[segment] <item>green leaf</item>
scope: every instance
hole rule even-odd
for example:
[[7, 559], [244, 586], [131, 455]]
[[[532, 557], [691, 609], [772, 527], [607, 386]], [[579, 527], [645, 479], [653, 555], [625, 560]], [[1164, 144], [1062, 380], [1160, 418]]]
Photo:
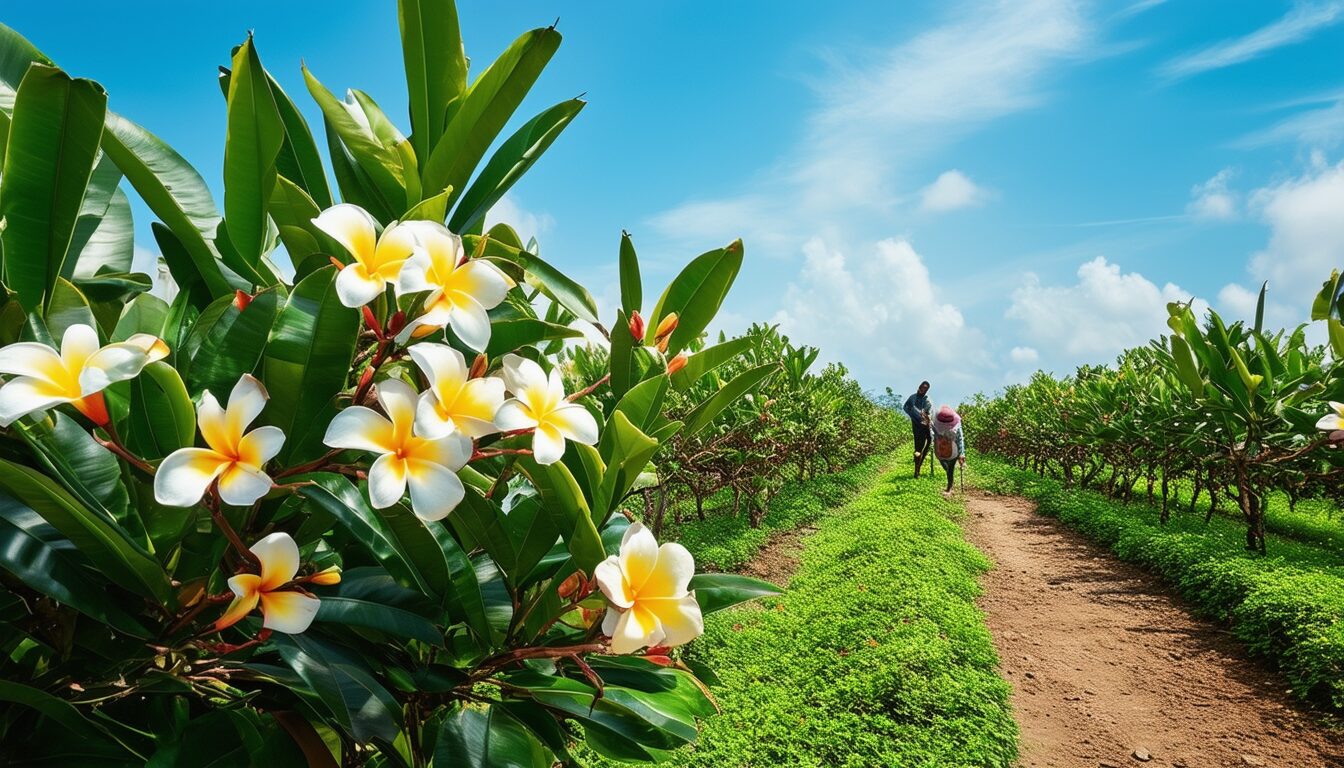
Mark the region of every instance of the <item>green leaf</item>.
[[1183, 337], [1172, 335], [1171, 340], [1172, 354], [1180, 377], [1196, 398], [1202, 398], [1204, 394], [1204, 381], [1200, 374], [1189, 345]]
[[296, 285], [275, 320], [261, 360], [262, 379], [271, 397], [264, 415], [268, 423], [280, 427], [288, 438], [279, 459], [283, 463], [294, 463], [312, 458], [324, 451], [321, 441], [327, 426], [336, 411], [334, 398], [345, 387], [355, 351], [360, 320], [358, 311], [342, 305], [335, 289], [336, 269], [330, 265], [310, 274]]
[[302, 187], [283, 176], [278, 176], [266, 209], [278, 228], [279, 235], [293, 264], [298, 265], [308, 256], [321, 252], [339, 252], [328, 244], [328, 238], [311, 222], [321, 213], [318, 205]]
[[15, 703], [32, 709], [55, 722], [73, 737], [95, 741], [105, 741], [108, 737], [104, 728], [85, 718], [74, 705], [37, 688], [6, 680], [0, 680], [0, 701]]
[[679, 391], [686, 391], [704, 375], [752, 348], [756, 344], [755, 339], [749, 336], [743, 336], [709, 347], [689, 356], [684, 367], [671, 376], [672, 385]]
[[106, 583], [89, 576], [86, 563], [37, 513], [13, 497], [0, 492], [0, 550], [6, 554], [0, 560], [0, 566], [31, 588], [90, 617], [131, 636], [148, 639], [151, 633], [134, 618], [116, 606], [109, 598]]
[[101, 272], [126, 273], [132, 269], [134, 252], [132, 215], [128, 196], [118, 187], [123, 177], [120, 169], [104, 154], [95, 167], [83, 200], [62, 271], [62, 277], [69, 279], [89, 278]]
[[594, 515], [601, 515], [596, 522], [602, 523], [630, 490], [658, 448], [658, 441], [651, 438], [632, 423], [623, 411], [617, 410], [611, 416], [602, 435], [600, 447], [601, 453], [607, 464], [601, 484], [594, 501]]
[[279, 154], [276, 159], [276, 167], [279, 174], [298, 186], [322, 208], [332, 207], [333, 200], [316, 142], [304, 117], [292, 100], [273, 77], [268, 72], [267, 77], [273, 99], [284, 126], [284, 140]]
[[113, 454], [95, 441], [84, 428], [63, 413], [53, 412], [50, 416], [50, 425], [44, 420], [35, 424], [21, 422], [16, 425], [18, 433], [30, 446], [43, 466], [82, 504], [106, 519], [116, 521], [139, 535], [144, 530], [137, 517], [134, 521], [127, 521], [129, 497], [122, 480], [121, 464]]
[[408, 92], [412, 134], [411, 138], [417, 157], [428, 158], [443, 132], [445, 106], [465, 91], [468, 69], [455, 4], [441, 0], [399, 0], [398, 15]]
[[275, 183], [277, 158], [284, 142], [285, 127], [273, 97], [269, 81], [250, 35], [234, 52], [228, 86], [224, 173], [224, 190], [225, 223], [231, 242], [246, 262], [256, 265], [263, 254], [267, 231], [265, 204]]
[[619, 271], [622, 308], [627, 316], [642, 308], [642, 286], [637, 254], [630, 236], [628, 232], [623, 232], [619, 252]]
[[[178, 154], [153, 134], [115, 114], [108, 113], [102, 141], [103, 149], [117, 165], [151, 210], [175, 238], [209, 296], [216, 297], [232, 294], [236, 289], [250, 289], [251, 285], [236, 275], [226, 276], [214, 239], [220, 218], [208, 188], [198, 173]], [[192, 282], [181, 267], [174, 271], [174, 276], [183, 288]]]
[[462, 197], [449, 224], [449, 228], [455, 232], [471, 231], [482, 222], [490, 209], [534, 164], [585, 106], [585, 102], [578, 99], [572, 99], [553, 106], [542, 112], [523, 126], [501, 145]]
[[[322, 111], [330, 132], [334, 132], [354, 163], [369, 182], [368, 191], [376, 195], [381, 206], [397, 215], [408, 207], [405, 181], [402, 177], [402, 159], [394, 149], [384, 145], [368, 126], [360, 105], [350, 100], [340, 101], [318, 81], [304, 65], [302, 70], [310, 93]], [[355, 111], [362, 113], [360, 119], [354, 116]]]
[[515, 319], [494, 321], [491, 325], [491, 336], [485, 353], [492, 359], [506, 353], [528, 345], [533, 345], [552, 340], [582, 337], [582, 332], [576, 329], [534, 318], [519, 318]]
[[81, 290], [70, 282], [58, 277], [53, 285], [44, 317], [48, 329], [54, 339], [63, 339], [66, 330], [72, 325], [81, 324], [98, 329], [98, 324], [87, 298]]
[[743, 256], [743, 248], [740, 239], [726, 247], [702, 254], [685, 267], [669, 285], [660, 298], [648, 323], [645, 343], [652, 346], [658, 324], [671, 313], [678, 313], [678, 325], [669, 338], [667, 355], [675, 355], [702, 333], [719, 310], [741, 267]]
[[554, 28], [532, 30], [521, 36], [477, 78], [458, 101], [441, 137], [422, 166], [422, 187], [428, 190], [454, 189], [463, 190], [472, 172], [528, 92], [560, 44], [561, 36]]
[[591, 514], [589, 506], [573, 475], [565, 464], [559, 462], [549, 465], [539, 465], [531, 457], [521, 456], [517, 465], [541, 495], [545, 510], [560, 533], [577, 565], [587, 573], [592, 573], [597, 564], [607, 556]]
[[685, 417], [684, 435], [692, 436], [710, 424], [726, 408], [738, 400], [779, 369], [778, 363], [768, 363], [748, 370], [733, 379], [723, 386], [710, 397], [692, 409]]
[[307, 634], [291, 635], [277, 633], [272, 637], [282, 658], [311, 688], [330, 712], [339, 726], [358, 741], [365, 742], [375, 739], [390, 742], [395, 740], [401, 727], [401, 710], [395, 699], [376, 679], [363, 661], [344, 650]]
[[495, 237], [466, 234], [463, 238], [465, 251], [472, 256], [480, 252], [482, 256], [496, 262], [515, 266], [525, 272], [529, 282], [545, 295], [581, 319], [591, 322], [597, 322], [596, 303], [587, 290], [536, 255], [512, 246]]
[[51, 290], [62, 273], [86, 189], [94, 170], [106, 107], [106, 92], [94, 81], [72, 78], [54, 67], [34, 63], [17, 89], [0, 181], [0, 217], [5, 223], [0, 239], [6, 257], [3, 262], [5, 284], [15, 291], [26, 308], [35, 312], [49, 300]]
[[36, 512], [71, 541], [97, 567], [111, 579], [170, 608], [173, 604], [172, 590], [167, 575], [162, 568], [143, 548], [131, 541], [118, 526], [90, 510], [49, 479], [29, 468], [0, 459], [0, 488]]
[[443, 634], [428, 620], [421, 616], [406, 610], [370, 601], [338, 596], [323, 596], [315, 620], [319, 622], [335, 623], [362, 627], [404, 638], [415, 639], [430, 645], [442, 647], [444, 642]]
[[1344, 360], [1344, 324], [1339, 319], [1333, 318], [1328, 318], [1327, 325], [1329, 339], [1333, 355], [1336, 361], [1340, 360]]
[[782, 594], [782, 589], [775, 585], [762, 580], [735, 574], [711, 574], [703, 573], [694, 575], [688, 587], [694, 594], [703, 614], [710, 614], [761, 597]]
[[609, 385], [615, 398], [622, 398], [630, 388], [638, 382], [641, 371], [636, 355], [636, 350], [642, 340], [638, 341], [634, 339], [629, 328], [630, 317], [625, 309], [618, 309], [616, 322], [611, 331], [609, 359], [610, 365], [610, 377]]
[[225, 398], [241, 376], [256, 370], [279, 312], [282, 299], [281, 288], [269, 288], [258, 293], [242, 311], [237, 308], [232, 297], [218, 299], [205, 309], [193, 324], [178, 353], [178, 366], [184, 375], [191, 392], [198, 393], [208, 389], [219, 398]]
[[159, 361], [146, 366], [139, 376], [129, 382], [130, 406], [126, 439], [128, 446], [135, 454], [152, 461], [163, 458], [173, 451], [194, 445], [196, 432], [196, 413], [187, 389], [177, 371], [165, 362]]
[[499, 706], [460, 705], [446, 717], [440, 727], [433, 758], [434, 765], [457, 766], [464, 768], [549, 768], [554, 760], [551, 754], [538, 740], [527, 727]]

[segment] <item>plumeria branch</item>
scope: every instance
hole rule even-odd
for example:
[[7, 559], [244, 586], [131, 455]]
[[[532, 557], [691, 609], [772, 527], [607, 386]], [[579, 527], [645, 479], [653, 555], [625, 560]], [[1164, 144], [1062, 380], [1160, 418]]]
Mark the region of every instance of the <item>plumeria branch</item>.
[[610, 380], [611, 375], [608, 373], [591, 385], [584, 389], [570, 395], [566, 398], [570, 402], [574, 402], [586, 396], [590, 395]]
[[211, 514], [212, 520], [216, 526], [226, 537], [237, 552], [253, 567], [260, 568], [260, 562], [256, 555], [247, 547], [224, 515], [222, 511], [218, 490], [218, 480], [211, 484], [206, 496], [206, 504]]

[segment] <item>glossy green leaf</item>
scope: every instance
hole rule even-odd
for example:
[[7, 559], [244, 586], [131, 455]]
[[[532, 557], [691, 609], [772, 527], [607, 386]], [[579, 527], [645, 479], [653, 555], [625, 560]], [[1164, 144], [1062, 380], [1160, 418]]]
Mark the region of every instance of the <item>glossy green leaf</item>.
[[106, 108], [106, 92], [94, 81], [72, 78], [55, 68], [36, 63], [28, 70], [17, 90], [0, 181], [0, 217], [6, 224], [0, 235], [6, 257], [3, 261], [4, 280], [31, 312], [45, 305], [57, 278], [62, 274], [84, 196], [95, 166]]
[[81, 324], [98, 329], [98, 323], [87, 297], [78, 287], [62, 278], [58, 277], [53, 285], [46, 310], [43, 316], [48, 330], [54, 339], [63, 339], [66, 330], [72, 325]]
[[273, 638], [281, 657], [315, 692], [341, 728], [362, 743], [376, 738], [390, 743], [396, 738], [401, 726], [401, 711], [395, 699], [375, 678], [363, 660], [340, 648], [307, 634], [290, 635], [277, 633]]
[[619, 269], [621, 300], [621, 307], [627, 315], [642, 309], [642, 285], [637, 254], [629, 233], [623, 231], [619, 251]]
[[234, 52], [228, 85], [224, 172], [224, 191], [225, 222], [231, 242], [245, 262], [256, 264], [262, 256], [267, 230], [265, 204], [275, 183], [277, 159], [284, 140], [285, 127], [273, 97], [269, 81], [250, 35]]
[[258, 293], [242, 311], [238, 309], [231, 296], [218, 299], [205, 309], [193, 324], [178, 353], [177, 363], [193, 394], [208, 390], [223, 400], [242, 375], [256, 370], [279, 312], [283, 299], [280, 288], [269, 288]]
[[1197, 399], [1203, 397], [1204, 391], [1204, 381], [1200, 374], [1189, 345], [1184, 338], [1177, 336], [1171, 336], [1171, 351], [1177, 367], [1177, 371], [1181, 379]]
[[578, 99], [572, 99], [548, 108], [524, 125], [500, 146], [462, 197], [449, 223], [449, 228], [455, 232], [470, 232], [483, 221], [491, 207], [527, 172], [585, 106], [585, 102]]
[[102, 271], [118, 273], [131, 272], [134, 254], [133, 222], [129, 199], [119, 187], [122, 177], [121, 170], [104, 154], [95, 167], [83, 200], [61, 275], [67, 279], [89, 278]]
[[771, 583], [762, 580], [736, 574], [712, 574], [703, 573], [694, 575], [688, 588], [693, 591], [703, 614], [710, 614], [761, 597], [782, 594], [782, 589]]
[[[319, 82], [306, 67], [302, 69], [308, 89], [322, 111], [330, 130], [337, 136], [354, 163], [369, 181], [368, 191], [376, 195], [382, 207], [398, 215], [407, 208], [406, 183], [402, 176], [402, 159], [395, 150], [384, 145], [368, 126], [359, 105], [350, 100], [340, 101]], [[355, 111], [361, 112], [361, 117], [355, 117]]]
[[678, 313], [678, 323], [669, 340], [667, 355], [675, 355], [702, 333], [718, 312], [741, 267], [743, 256], [743, 248], [740, 239], [726, 247], [702, 254], [685, 267], [664, 291], [647, 323], [646, 344], [653, 345], [657, 325], [671, 313]]
[[670, 376], [673, 386], [680, 391], [686, 391], [704, 375], [752, 348], [756, 342], [751, 336], [743, 336], [711, 346], [688, 356], [687, 361], [683, 368]]
[[320, 606], [315, 621], [320, 622], [342, 624], [361, 627], [438, 646], [443, 646], [443, 635], [429, 620], [412, 612], [370, 601], [338, 596], [322, 596]]
[[521, 36], [475, 80], [459, 100], [440, 138], [421, 167], [423, 188], [429, 190], [452, 189], [463, 190], [473, 171], [528, 92], [560, 44], [561, 36], [554, 28], [532, 30]]
[[465, 91], [468, 68], [455, 3], [442, 0], [398, 0], [398, 16], [408, 93], [413, 146], [418, 157], [427, 159], [443, 132], [445, 106]]
[[467, 768], [549, 768], [554, 760], [551, 754], [525, 726], [501, 707], [464, 704], [458, 706], [447, 715], [440, 727], [434, 753], [434, 764]]
[[463, 237], [465, 251], [472, 256], [479, 252], [483, 257], [506, 266], [513, 265], [525, 272], [529, 283], [579, 318], [591, 322], [597, 322], [596, 304], [591, 295], [587, 290], [536, 255], [512, 246], [496, 238], [477, 235], [467, 235]]
[[268, 423], [280, 427], [288, 438], [279, 459], [283, 463], [294, 463], [315, 457], [325, 450], [320, 441], [335, 411], [334, 398], [345, 386], [355, 351], [360, 320], [358, 311], [342, 305], [335, 289], [336, 269], [329, 266], [310, 274], [295, 286], [273, 324], [261, 364], [262, 379], [271, 397], [264, 415]]
[[319, 206], [324, 209], [333, 205], [333, 200], [317, 145], [307, 121], [292, 100], [275, 79], [267, 74], [271, 93], [284, 127], [284, 140], [279, 154], [276, 159], [276, 167], [279, 174], [301, 188]]
[[542, 496], [545, 511], [552, 516], [552, 521], [559, 530], [576, 564], [587, 573], [591, 573], [596, 566], [606, 555], [600, 536], [594, 524], [588, 503], [573, 475], [563, 462], [542, 466], [527, 456], [522, 456], [516, 464]]
[[546, 341], [582, 337], [582, 332], [576, 329], [533, 318], [519, 318], [515, 319], [494, 321], [491, 325], [491, 334], [486, 353], [491, 359], [524, 346], [541, 344]]
[[34, 710], [57, 723], [73, 737], [95, 741], [102, 741], [108, 738], [106, 731], [103, 727], [84, 717], [74, 705], [37, 688], [12, 681], [0, 680], [0, 701], [15, 703]]
[[624, 309], [618, 309], [616, 321], [611, 331], [609, 352], [610, 376], [609, 387], [616, 398], [622, 398], [631, 387], [638, 383], [641, 371], [635, 351], [641, 346], [642, 340], [635, 340], [629, 328], [630, 317]]
[[88, 559], [111, 579], [168, 607], [174, 603], [167, 575], [160, 566], [142, 547], [130, 540], [122, 530], [111, 521], [92, 511], [48, 478], [29, 468], [0, 459], [0, 488], [33, 510], [70, 540]]
[[196, 425], [196, 412], [186, 387], [176, 369], [161, 361], [149, 364], [129, 385], [130, 405], [126, 438], [128, 446], [136, 455], [151, 461], [163, 458], [175, 450], [195, 445]]
[[683, 432], [690, 437], [706, 427], [726, 408], [746, 394], [779, 369], [778, 363], [768, 363], [748, 370], [737, 376], [722, 387], [711, 396], [691, 410], [684, 419], [685, 424]]

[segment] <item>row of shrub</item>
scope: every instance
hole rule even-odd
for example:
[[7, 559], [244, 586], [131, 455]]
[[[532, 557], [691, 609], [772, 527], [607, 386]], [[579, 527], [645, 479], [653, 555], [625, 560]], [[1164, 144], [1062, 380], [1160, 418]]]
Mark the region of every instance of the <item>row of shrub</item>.
[[1242, 530], [1234, 521], [1216, 515], [1206, 523], [1197, 517], [1178, 516], [1163, 526], [1146, 506], [1122, 503], [1095, 491], [1066, 487], [1064, 483], [982, 456], [974, 463], [975, 481], [993, 492], [1021, 494], [1036, 502], [1040, 512], [1058, 518], [1127, 560], [1152, 569], [1175, 588], [1198, 613], [1227, 624], [1251, 651], [1277, 665], [1298, 697], [1338, 712], [1344, 711], [1344, 556], [1335, 550], [1292, 541], [1277, 541], [1270, 558], [1246, 552]]

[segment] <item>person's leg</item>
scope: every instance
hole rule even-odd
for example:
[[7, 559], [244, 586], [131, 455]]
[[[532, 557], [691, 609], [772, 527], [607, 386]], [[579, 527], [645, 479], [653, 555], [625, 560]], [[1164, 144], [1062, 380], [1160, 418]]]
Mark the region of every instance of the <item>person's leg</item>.
[[930, 433], [927, 426], [917, 423], [912, 422], [913, 426], [914, 442], [914, 458], [915, 468], [914, 475], [917, 479], [920, 475], [921, 467], [927, 453], [930, 443]]
[[947, 482], [944, 494], [946, 496], [950, 496], [952, 492], [957, 461], [955, 459], [951, 460], [939, 460], [946, 473], [947, 477]]

